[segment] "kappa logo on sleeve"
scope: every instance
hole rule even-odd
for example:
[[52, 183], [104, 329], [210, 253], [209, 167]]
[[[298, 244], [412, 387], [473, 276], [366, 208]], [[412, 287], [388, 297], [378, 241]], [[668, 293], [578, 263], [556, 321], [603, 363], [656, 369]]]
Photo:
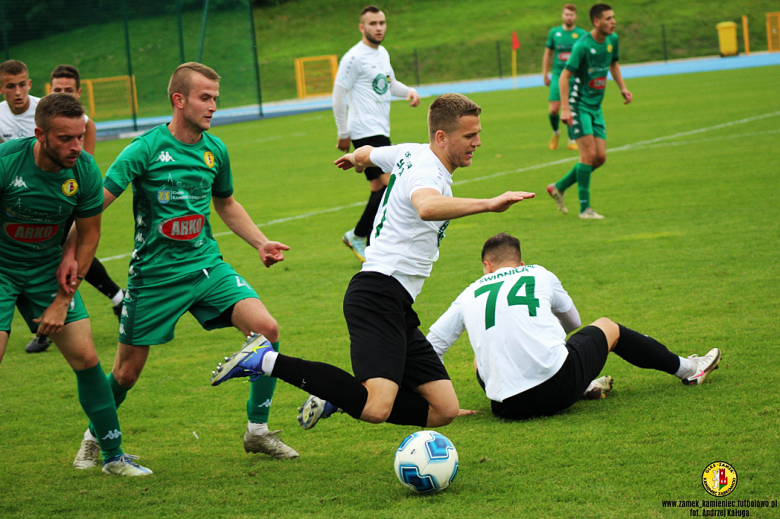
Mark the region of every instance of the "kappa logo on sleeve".
[[192, 240], [198, 237], [202, 230], [206, 218], [202, 215], [187, 215], [179, 217], [168, 219], [159, 224], [158, 229], [160, 233], [168, 238], [179, 241], [187, 241]]

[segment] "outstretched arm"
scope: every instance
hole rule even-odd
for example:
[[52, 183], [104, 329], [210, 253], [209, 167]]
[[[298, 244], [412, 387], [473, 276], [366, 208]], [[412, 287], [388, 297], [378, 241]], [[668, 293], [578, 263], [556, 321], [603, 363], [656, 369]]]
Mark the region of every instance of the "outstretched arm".
[[622, 73], [620, 69], [619, 65], [617, 61], [613, 61], [610, 67], [610, 73], [620, 89], [622, 95], [624, 99], [624, 104], [629, 104], [633, 97], [632, 93], [628, 90], [626, 86], [622, 77]]
[[508, 192], [490, 199], [480, 199], [445, 197], [435, 189], [423, 188], [414, 192], [410, 198], [421, 219], [425, 221], [440, 221], [453, 219], [475, 214], [489, 212], [503, 212], [516, 203], [526, 199], [535, 197], [535, 193], [525, 192]]
[[361, 173], [368, 167], [375, 167], [375, 165], [370, 162], [370, 153], [374, 148], [371, 146], [363, 146], [352, 153], [348, 153], [333, 162], [339, 169], [348, 170], [355, 167], [357, 173]]
[[290, 247], [279, 242], [269, 241], [253, 222], [244, 208], [232, 195], [226, 198], [213, 197], [214, 206], [217, 213], [229, 228], [237, 235], [258, 251], [263, 264], [267, 267], [284, 260], [283, 251], [290, 250]]

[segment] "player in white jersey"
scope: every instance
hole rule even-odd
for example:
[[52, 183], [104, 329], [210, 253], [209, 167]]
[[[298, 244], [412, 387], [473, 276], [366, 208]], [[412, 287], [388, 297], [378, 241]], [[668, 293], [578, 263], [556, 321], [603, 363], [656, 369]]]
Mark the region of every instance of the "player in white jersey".
[[39, 98], [29, 95], [31, 84], [27, 67], [23, 62], [16, 60], [9, 60], [0, 64], [0, 90], [5, 100], [0, 103], [0, 137], [3, 142], [16, 139], [35, 136], [34, 130], [36, 126], [34, 117]]
[[487, 240], [481, 252], [484, 276], [465, 289], [431, 328], [427, 338], [441, 358], [466, 329], [475, 355], [475, 364], [478, 380], [490, 399], [493, 415], [509, 419], [524, 419], [536, 416], [549, 416], [567, 408], [583, 397], [594, 399], [606, 397], [612, 387], [612, 379], [609, 375], [594, 380], [604, 366], [609, 352], [613, 352], [635, 366], [662, 371], [677, 376], [686, 385], [700, 385], [712, 370], [716, 369], [721, 357], [720, 351], [715, 347], [703, 357], [680, 358], [654, 339], [603, 318], [580, 330], [567, 341], [565, 336], [581, 325], [579, 314], [572, 300], [555, 275], [539, 265], [526, 265], [521, 261], [520, 241], [503, 232]]
[[391, 170], [392, 174], [380, 210], [362, 271], [353, 277], [344, 298], [344, 312], [350, 335], [353, 375], [334, 366], [281, 355], [257, 341], [250, 341], [213, 374], [212, 386], [231, 378], [263, 375], [276, 377], [316, 395], [304, 402], [299, 420], [303, 428], [310, 428], [320, 418], [340, 408], [354, 418], [368, 422], [435, 427], [449, 424], [459, 413], [458, 401], [446, 370], [430, 344], [419, 329], [420, 322], [412, 305], [438, 256], [438, 248], [450, 219], [486, 212], [502, 212], [522, 200], [536, 195], [525, 192], [508, 192], [491, 199], [454, 198], [451, 191], [452, 175], [457, 168], [471, 165], [474, 152], [480, 145], [480, 107], [461, 94], [445, 94], [432, 103], [428, 113], [429, 144], [407, 144], [383, 148], [363, 147], [338, 159], [335, 164], [341, 168], [377, 166]]
[[[408, 87], [396, 79], [387, 50], [381, 45], [386, 33], [385, 14], [372, 4], [361, 11], [359, 29], [364, 37], [345, 54], [340, 63], [333, 91], [333, 107], [338, 133], [337, 148], [345, 153], [349, 151], [351, 141], [356, 149], [366, 145], [378, 147], [391, 145], [390, 136], [390, 108], [391, 96], [406, 98], [412, 108], [418, 106], [421, 100], [415, 89]], [[356, 168], [358, 173], [364, 172], [371, 185], [371, 195], [364, 211], [355, 228], [346, 232], [342, 240], [355, 254], [360, 261], [365, 261], [365, 249], [368, 243], [374, 217], [378, 209], [390, 176], [389, 171], [376, 167]], [[349, 101], [349, 110], [347, 110], [347, 97]]]

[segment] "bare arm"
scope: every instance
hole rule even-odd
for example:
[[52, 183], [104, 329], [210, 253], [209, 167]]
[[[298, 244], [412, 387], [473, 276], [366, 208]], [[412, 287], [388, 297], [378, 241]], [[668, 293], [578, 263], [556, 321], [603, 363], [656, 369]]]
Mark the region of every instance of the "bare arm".
[[548, 75], [550, 71], [552, 60], [553, 50], [547, 47], [546, 46], [543, 58], [543, 68], [542, 73], [544, 81], [545, 86], [549, 87], [551, 83], [550, 79]]
[[91, 155], [94, 156], [96, 144], [96, 126], [95, 122], [90, 118], [86, 123], [86, 128], [83, 141], [83, 149]]
[[363, 146], [352, 153], [348, 153], [333, 162], [339, 169], [348, 170], [354, 167], [358, 173], [362, 172], [366, 167], [375, 167], [375, 165], [370, 162], [370, 153], [374, 148], [371, 146]]
[[561, 102], [561, 122], [570, 126], [573, 124], [569, 102], [569, 81], [572, 75], [571, 71], [567, 69], [564, 69], [561, 74], [559, 80], [559, 86]]
[[68, 308], [75, 292], [91, 266], [99, 242], [102, 213], [88, 218], [76, 218], [75, 225], [78, 232], [74, 254], [77, 267], [76, 273], [70, 281], [70, 291], [60, 287], [53, 302], [35, 322], [40, 324], [38, 331], [38, 335], [47, 335], [60, 331], [64, 324]]
[[624, 99], [624, 104], [628, 104], [632, 101], [633, 95], [627, 88], [622, 77], [622, 73], [619, 66], [617, 61], [613, 61], [610, 67], [610, 73], [620, 89], [622, 95]]
[[411, 201], [421, 219], [425, 221], [437, 221], [448, 220], [485, 212], [503, 212], [516, 203], [535, 196], [535, 193], [523, 192], [508, 192], [490, 199], [479, 199], [446, 197], [434, 189], [423, 188], [416, 191], [412, 194]]
[[245, 209], [232, 195], [226, 198], [213, 197], [214, 206], [217, 213], [229, 228], [237, 235], [258, 251], [263, 264], [267, 267], [284, 260], [283, 252], [291, 248], [279, 242], [270, 241], [266, 237], [252, 221]]

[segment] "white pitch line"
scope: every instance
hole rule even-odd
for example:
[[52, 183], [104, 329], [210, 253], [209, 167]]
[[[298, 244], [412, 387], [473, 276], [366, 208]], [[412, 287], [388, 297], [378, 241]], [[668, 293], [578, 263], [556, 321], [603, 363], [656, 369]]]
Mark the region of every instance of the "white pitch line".
[[[708, 139], [700, 139], [673, 143], [655, 144], [662, 141], [678, 137], [697, 134], [755, 121], [780, 115], [780, 111], [712, 126], [638, 142], [606, 150], [610, 152], [614, 152], [674, 145], [684, 145], [701, 142], [766, 134], [779, 133], [780, 130], [771, 130], [763, 132], [754, 132]], [[492, 174], [454, 182], [453, 185], [458, 185], [505, 176], [511, 174], [534, 170], [578, 160], [578, 157], [571, 157], [555, 161]], [[255, 224], [258, 228], [270, 225], [303, 219], [346, 209], [366, 204], [362, 201], [355, 203], [273, 220], [263, 223]], [[130, 253], [103, 258], [99, 258], [101, 262], [105, 262], [129, 257]], [[234, 234], [231, 230], [212, 235], [216, 237]]]

